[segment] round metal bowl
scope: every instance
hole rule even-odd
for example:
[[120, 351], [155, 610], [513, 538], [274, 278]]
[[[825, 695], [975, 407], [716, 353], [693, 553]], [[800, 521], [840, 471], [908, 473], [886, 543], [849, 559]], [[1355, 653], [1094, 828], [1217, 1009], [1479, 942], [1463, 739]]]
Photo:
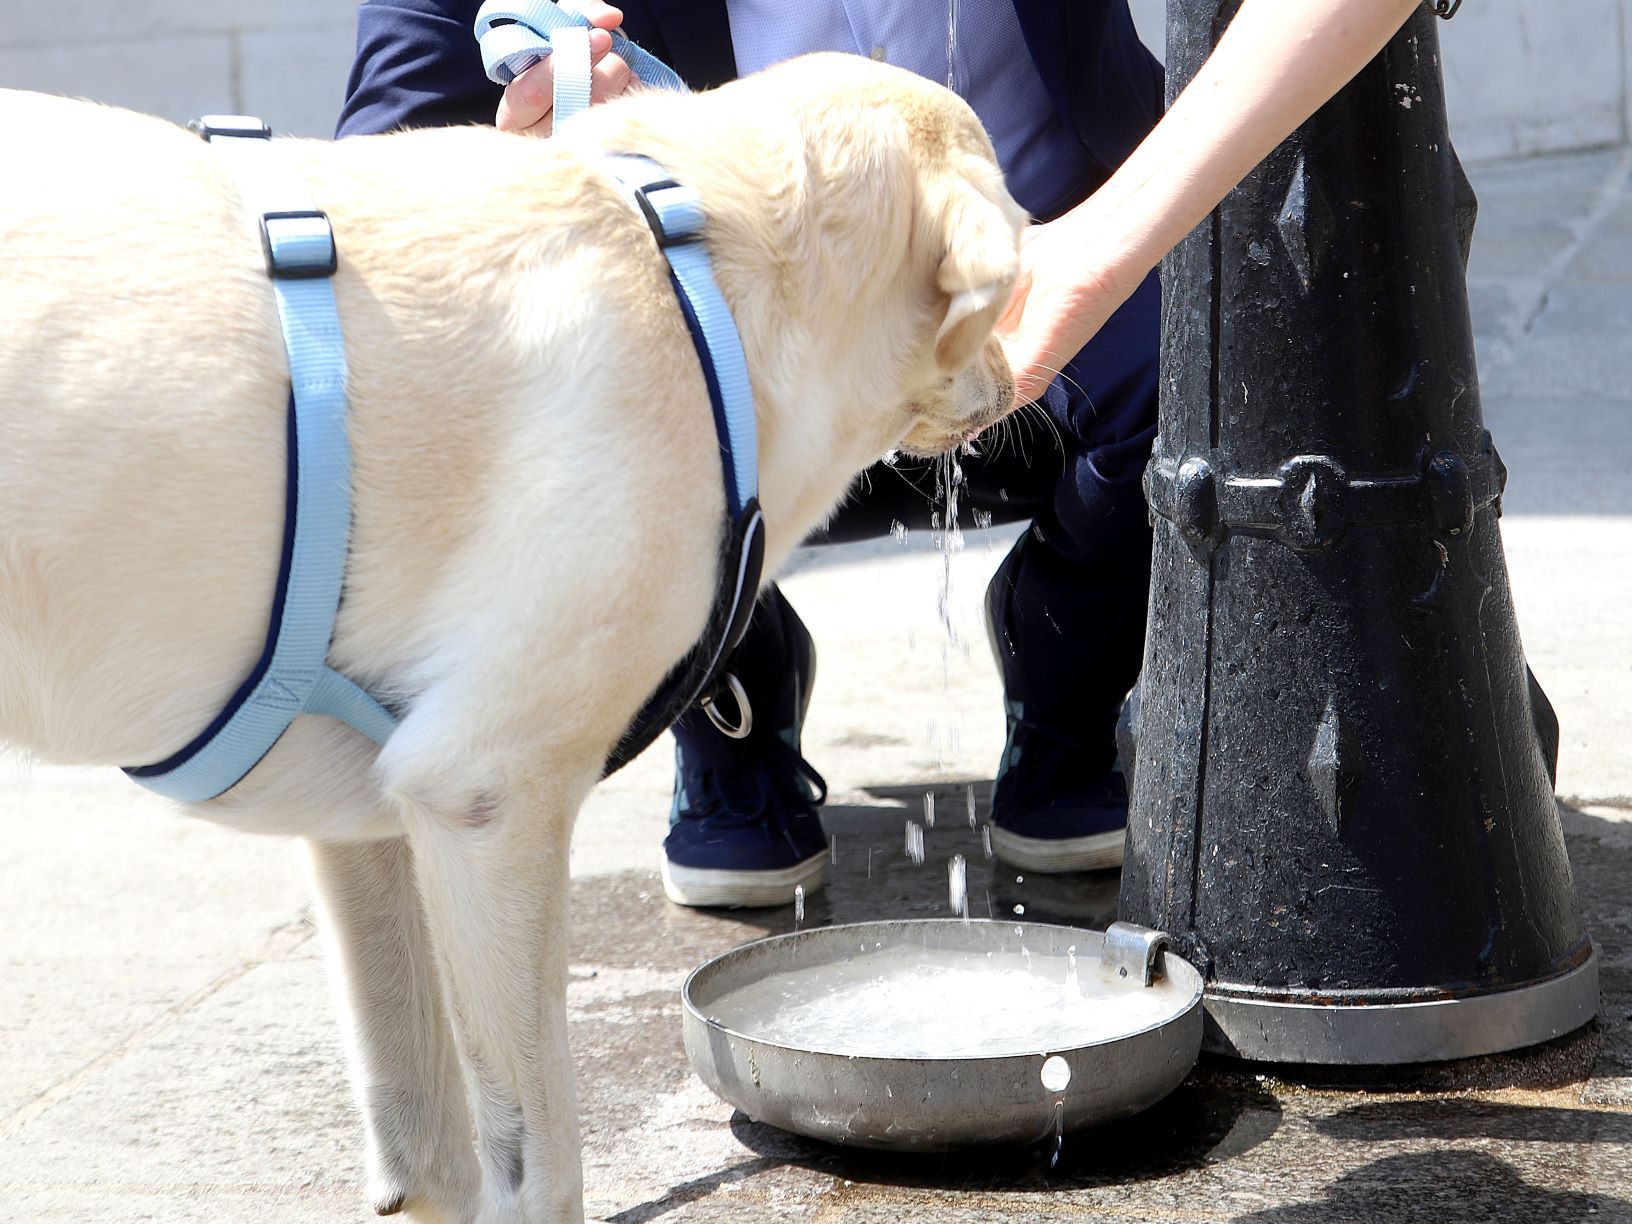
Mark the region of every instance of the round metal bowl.
[[[1031, 923], [940, 919], [864, 923], [821, 928], [754, 941], [710, 961], [690, 974], [683, 988], [685, 1045], [693, 1069], [716, 1094], [755, 1120], [824, 1141], [882, 1149], [932, 1151], [982, 1144], [1027, 1143], [1133, 1114], [1161, 1100], [1185, 1078], [1199, 1055], [1202, 1033], [1202, 980], [1192, 965], [1165, 949], [1166, 936], [1128, 924], [1116, 923], [1107, 932]], [[1045, 982], [1064, 981], [1097, 1007], [1138, 1013], [1126, 1029], [1088, 1040], [1066, 1036], [1060, 1045], [984, 1043], [978, 1055], [877, 1054], [893, 1040], [886, 1032], [857, 1042], [774, 1038], [787, 1030], [786, 1018], [766, 1019], [766, 998], [777, 996], [783, 983], [843, 982], [863, 991], [905, 966], [942, 965], [974, 971], [999, 963]], [[991, 988], [1001, 992], [1005, 980], [994, 967]], [[899, 1028], [909, 1031], [915, 1017], [902, 1014]]]

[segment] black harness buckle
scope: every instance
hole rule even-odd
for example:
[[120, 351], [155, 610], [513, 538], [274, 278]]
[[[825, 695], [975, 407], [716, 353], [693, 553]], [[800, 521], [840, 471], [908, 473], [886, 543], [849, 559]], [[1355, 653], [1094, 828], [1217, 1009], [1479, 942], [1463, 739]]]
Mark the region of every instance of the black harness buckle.
[[[269, 276], [275, 279], [313, 279], [333, 276], [337, 269], [337, 252], [331, 224], [326, 213], [320, 210], [298, 210], [264, 213], [260, 219], [260, 233]], [[292, 251], [287, 249], [279, 250], [272, 232], [279, 221], [321, 221], [325, 231], [326, 243], [320, 247]]]
[[697, 225], [687, 225], [682, 229], [671, 230], [664, 220], [660, 211], [648, 195], [668, 190], [688, 190], [671, 178], [650, 182], [633, 189], [633, 198], [646, 220], [660, 248], [665, 249], [697, 241], [700, 235]]

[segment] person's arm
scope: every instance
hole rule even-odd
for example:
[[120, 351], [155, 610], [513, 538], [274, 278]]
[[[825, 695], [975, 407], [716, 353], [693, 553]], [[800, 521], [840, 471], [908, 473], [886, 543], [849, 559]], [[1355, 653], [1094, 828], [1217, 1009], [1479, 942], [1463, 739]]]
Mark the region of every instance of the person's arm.
[[1421, 0], [1302, 0], [1294, 7], [1275, 0], [1245, 0], [1216, 49], [1155, 128], [1099, 191], [1068, 213], [1023, 235], [1021, 280], [1000, 327], [1023, 403], [1037, 397], [1169, 250], [1206, 217], [1241, 179], [1372, 59], [1418, 6]]
[[444, 126], [491, 121], [500, 90], [484, 76], [481, 55], [470, 30], [481, 0], [403, 0], [399, 3], [373, 2], [358, 5], [356, 51], [335, 136], [340, 137], [384, 132], [406, 127]]

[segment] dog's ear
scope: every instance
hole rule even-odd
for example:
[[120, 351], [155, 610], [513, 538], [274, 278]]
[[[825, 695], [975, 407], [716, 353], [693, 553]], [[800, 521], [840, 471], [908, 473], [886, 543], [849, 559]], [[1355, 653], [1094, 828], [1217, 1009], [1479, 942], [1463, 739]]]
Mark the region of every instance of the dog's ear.
[[[945, 306], [933, 351], [939, 368], [949, 372], [961, 370], [974, 360], [1006, 306], [1018, 274], [1018, 210], [991, 199], [965, 178], [944, 177], [928, 201], [938, 229], [942, 252], [935, 273], [935, 285]], [[1006, 192], [999, 195], [1007, 203]]]

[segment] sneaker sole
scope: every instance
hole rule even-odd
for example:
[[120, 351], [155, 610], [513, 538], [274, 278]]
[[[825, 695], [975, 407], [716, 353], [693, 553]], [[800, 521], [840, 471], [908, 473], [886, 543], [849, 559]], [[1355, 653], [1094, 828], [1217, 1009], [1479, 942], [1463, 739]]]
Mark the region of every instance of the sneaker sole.
[[1007, 831], [994, 824], [990, 826], [993, 852], [998, 859], [1011, 866], [1043, 874], [1101, 870], [1120, 867], [1124, 859], [1125, 829], [1077, 838], [1059, 839], [1030, 838]]
[[785, 906], [794, 903], [796, 889], [802, 888], [807, 897], [823, 887], [829, 852], [825, 849], [793, 867], [775, 871], [757, 871], [691, 868], [671, 863], [665, 858], [662, 865], [662, 879], [666, 896], [677, 905], [698, 908], [765, 908]]

